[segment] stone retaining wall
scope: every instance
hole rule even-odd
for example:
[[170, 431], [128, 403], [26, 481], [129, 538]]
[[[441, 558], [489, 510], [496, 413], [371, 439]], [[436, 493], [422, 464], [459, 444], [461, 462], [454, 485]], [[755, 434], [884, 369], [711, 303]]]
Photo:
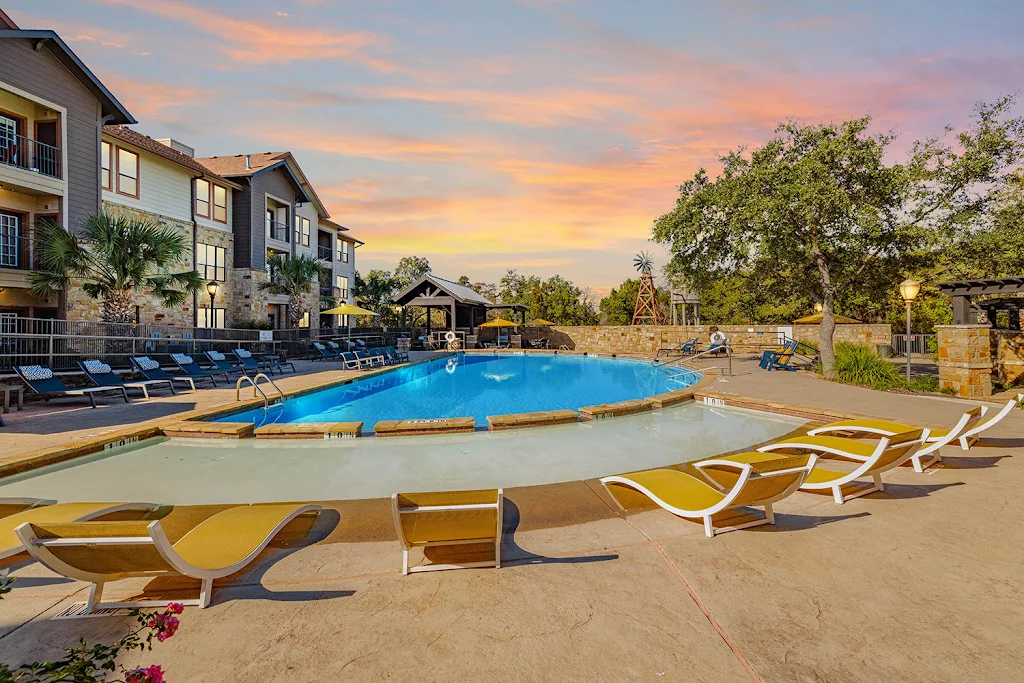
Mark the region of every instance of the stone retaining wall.
[[996, 379], [1005, 385], [1024, 384], [1024, 332], [1012, 330], [990, 330], [990, 344], [991, 354], [994, 361], [993, 373]]
[[989, 325], [947, 325], [936, 327], [938, 339], [938, 360], [940, 389], [950, 388], [960, 397], [974, 398], [992, 395], [992, 347]]

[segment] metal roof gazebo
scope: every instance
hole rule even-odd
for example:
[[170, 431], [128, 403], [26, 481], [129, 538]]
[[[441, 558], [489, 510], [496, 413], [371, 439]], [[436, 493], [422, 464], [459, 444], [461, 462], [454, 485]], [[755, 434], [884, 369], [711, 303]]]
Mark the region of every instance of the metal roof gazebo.
[[478, 327], [486, 322], [488, 310], [501, 309], [520, 312], [521, 322], [525, 324], [528, 307], [521, 304], [496, 304], [470, 288], [431, 274], [426, 274], [411, 284], [393, 298], [393, 303], [403, 307], [401, 325], [406, 327], [406, 310], [410, 307], [422, 307], [428, 309], [427, 324], [428, 337], [430, 330], [430, 309], [442, 309], [446, 315], [445, 328], [451, 331], [463, 331], [471, 335], [475, 334]]
[[[976, 322], [972, 313], [973, 308], [971, 298], [975, 296], [1000, 294], [1005, 295], [1018, 294], [1024, 297], [1024, 276], [998, 278], [984, 278], [969, 280], [942, 282], [937, 284], [940, 291], [953, 299], [954, 322], [958, 325], [972, 324]], [[986, 311], [989, 321], [994, 324], [996, 313], [1000, 310], [1010, 311], [1011, 325], [1015, 322], [1019, 329], [1019, 305], [1020, 297], [1005, 297], [998, 299], [989, 299], [979, 303], [977, 307]]]

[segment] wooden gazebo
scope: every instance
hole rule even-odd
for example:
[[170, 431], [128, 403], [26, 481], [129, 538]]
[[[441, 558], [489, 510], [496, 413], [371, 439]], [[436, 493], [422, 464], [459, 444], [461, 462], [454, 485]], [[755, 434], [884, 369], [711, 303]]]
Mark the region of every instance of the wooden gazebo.
[[994, 324], [996, 313], [1000, 310], [1008, 311], [1011, 321], [1011, 328], [1019, 329], [1020, 323], [1018, 297], [1007, 297], [1006, 295], [1024, 295], [1024, 276], [999, 278], [986, 278], [971, 280], [944, 282], [938, 283], [939, 290], [953, 299], [954, 322], [958, 325], [971, 324], [975, 322], [973, 312], [972, 297], [983, 295], [1003, 295], [1003, 298], [984, 301], [976, 307], [985, 310], [990, 321]]
[[406, 310], [410, 307], [421, 307], [427, 309], [427, 331], [429, 336], [431, 331], [430, 312], [433, 308], [445, 311], [445, 329], [453, 331], [462, 331], [470, 335], [476, 335], [478, 327], [487, 320], [487, 311], [495, 309], [503, 309], [520, 314], [522, 324], [526, 322], [527, 306], [519, 304], [496, 304], [470, 288], [428, 273], [414, 282], [393, 298], [393, 303], [402, 306], [402, 326], [406, 327]]

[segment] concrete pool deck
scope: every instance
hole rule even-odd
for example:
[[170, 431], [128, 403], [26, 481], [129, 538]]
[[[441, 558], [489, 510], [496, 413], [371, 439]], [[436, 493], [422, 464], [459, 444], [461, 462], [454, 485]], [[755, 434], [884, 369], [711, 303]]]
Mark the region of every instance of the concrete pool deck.
[[[306, 539], [283, 538], [246, 571], [216, 584], [210, 609], [186, 608], [177, 636], [124, 663], [161, 663], [169, 681], [490, 680], [871, 681], [1003, 681], [1020, 679], [1024, 661], [1021, 651], [1024, 533], [1019, 523], [1024, 511], [1024, 411], [1014, 411], [969, 452], [945, 448], [945, 462], [922, 476], [905, 467], [886, 476], [886, 490], [836, 507], [829, 497], [800, 493], [776, 505], [778, 525], [705, 538], [701, 526], [645, 505], [618, 512], [595, 481], [506, 489], [503, 568], [400, 576], [401, 556], [387, 500], [331, 502]], [[114, 640], [132, 620], [121, 616], [52, 621], [47, 618], [85, 597], [86, 585], [63, 580], [34, 564], [16, 573], [15, 590], [0, 602], [0, 660], [14, 663], [55, 657], [82, 634], [91, 641]], [[736, 376], [717, 379], [709, 389], [718, 393], [855, 413], [892, 416], [938, 425], [952, 423], [969, 403], [953, 399], [887, 394], [830, 383], [796, 373], [761, 373], [754, 364], [737, 363]], [[146, 590], [154, 595], [191, 582], [132, 580], [107, 586], [111, 598]]]

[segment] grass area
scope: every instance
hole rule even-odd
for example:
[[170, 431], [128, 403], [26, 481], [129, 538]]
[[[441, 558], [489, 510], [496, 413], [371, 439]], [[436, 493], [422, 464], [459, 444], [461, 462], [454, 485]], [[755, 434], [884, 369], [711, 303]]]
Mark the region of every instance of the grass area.
[[[940, 389], [938, 378], [931, 376], [913, 378], [908, 382], [900, 368], [880, 356], [870, 347], [866, 345], [842, 342], [835, 345], [835, 362], [831, 380], [885, 391], [898, 390], [917, 392], [954, 394], [951, 389]], [[816, 371], [821, 373], [820, 363]]]

